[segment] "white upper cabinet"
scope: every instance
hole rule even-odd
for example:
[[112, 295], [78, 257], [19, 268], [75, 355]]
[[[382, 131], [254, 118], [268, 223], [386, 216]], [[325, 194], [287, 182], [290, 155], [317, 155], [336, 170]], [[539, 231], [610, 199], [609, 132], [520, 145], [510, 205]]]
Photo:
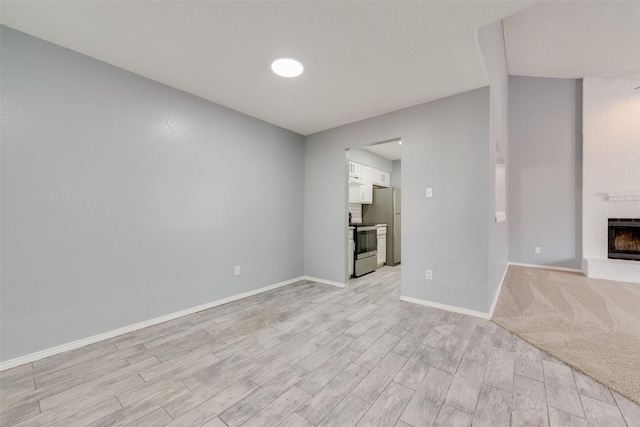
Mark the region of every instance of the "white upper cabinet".
[[349, 164], [349, 182], [352, 183], [362, 183], [363, 181], [363, 174], [362, 176], [363, 170], [362, 172], [363, 165], [350, 161]]
[[364, 182], [363, 184], [357, 185], [349, 185], [349, 203], [371, 204], [373, 201], [373, 187], [371, 183]]
[[360, 203], [365, 204], [373, 204], [373, 180], [376, 174], [376, 170], [367, 166], [362, 165], [362, 170], [363, 184], [360, 189], [361, 195], [361, 199]]
[[373, 204], [373, 186], [390, 187], [390, 173], [386, 172], [357, 163], [350, 161], [349, 164], [349, 203]]
[[372, 169], [372, 184], [378, 186], [385, 187], [389, 187], [390, 185], [390, 173], [388, 172], [381, 171], [376, 169]]

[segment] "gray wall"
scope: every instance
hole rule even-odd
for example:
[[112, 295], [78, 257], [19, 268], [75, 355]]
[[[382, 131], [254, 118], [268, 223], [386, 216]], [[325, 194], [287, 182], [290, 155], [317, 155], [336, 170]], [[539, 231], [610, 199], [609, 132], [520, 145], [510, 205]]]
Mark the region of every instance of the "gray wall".
[[360, 148], [355, 148], [348, 151], [349, 160], [372, 167], [376, 169], [381, 170], [387, 172], [392, 172], [392, 161], [386, 158], [380, 156], [367, 150]]
[[401, 173], [402, 167], [401, 160], [396, 160], [392, 162], [392, 169], [390, 183], [392, 187], [402, 188], [401, 187]]
[[485, 67], [490, 84], [490, 133], [488, 162], [487, 166], [491, 172], [491, 182], [489, 190], [489, 207], [486, 218], [489, 235], [489, 248], [488, 259], [489, 267], [488, 290], [488, 302], [490, 306], [496, 300], [503, 275], [508, 265], [508, 227], [509, 215], [507, 211], [507, 221], [496, 223], [495, 217], [496, 207], [496, 186], [495, 182], [496, 146], [498, 146], [503, 157], [507, 164], [506, 169], [508, 175], [509, 167], [509, 152], [508, 93], [509, 88], [502, 21], [497, 21], [482, 28], [477, 32]]
[[[581, 82], [573, 79], [561, 79], [522, 77], [510, 77], [510, 130], [511, 148], [508, 167], [509, 260], [514, 262], [581, 269], [581, 169], [582, 165]], [[533, 250], [537, 246], [541, 247], [541, 254], [535, 254]]]
[[[303, 275], [304, 137], [68, 50], [3, 27], [1, 36], [2, 144], [2, 245], [1, 360], [6, 360]], [[234, 278], [234, 265], [240, 265], [242, 274]]]
[[[402, 179], [403, 198], [402, 251], [402, 295], [480, 311], [488, 311], [487, 281], [488, 275], [488, 237], [487, 220], [493, 172], [489, 170], [489, 89], [484, 88], [307, 136], [305, 155], [305, 275], [345, 283], [347, 272], [346, 260], [347, 162], [344, 149], [363, 146], [372, 142], [402, 138], [403, 144]], [[425, 187], [433, 187], [434, 198], [425, 198]], [[433, 269], [433, 280], [427, 281], [424, 274], [427, 268]]]

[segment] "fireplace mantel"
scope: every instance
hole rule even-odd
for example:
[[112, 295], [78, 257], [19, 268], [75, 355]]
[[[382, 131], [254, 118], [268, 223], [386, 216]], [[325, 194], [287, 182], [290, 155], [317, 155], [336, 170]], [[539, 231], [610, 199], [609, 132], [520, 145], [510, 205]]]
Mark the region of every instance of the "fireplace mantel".
[[613, 202], [637, 201], [640, 201], [640, 191], [618, 191], [606, 193], [607, 199], [608, 201]]

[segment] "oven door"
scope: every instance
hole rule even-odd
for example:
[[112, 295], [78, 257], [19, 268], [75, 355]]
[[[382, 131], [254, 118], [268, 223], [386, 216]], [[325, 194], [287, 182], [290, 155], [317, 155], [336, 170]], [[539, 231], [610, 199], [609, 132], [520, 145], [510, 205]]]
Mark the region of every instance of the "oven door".
[[377, 227], [358, 227], [356, 230], [356, 235], [355, 239], [356, 247], [356, 259], [360, 259], [375, 255], [377, 254]]

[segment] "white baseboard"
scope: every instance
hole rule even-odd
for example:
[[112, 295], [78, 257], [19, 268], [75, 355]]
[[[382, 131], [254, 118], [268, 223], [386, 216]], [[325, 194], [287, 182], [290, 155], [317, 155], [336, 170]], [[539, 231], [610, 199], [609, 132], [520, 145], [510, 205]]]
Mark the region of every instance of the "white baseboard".
[[477, 311], [449, 305], [438, 303], [430, 301], [401, 295], [399, 300], [403, 301], [417, 304], [449, 311], [472, 316], [484, 319], [490, 319], [490, 314], [488, 313]]
[[334, 286], [341, 288], [345, 288], [346, 284], [344, 283], [336, 282], [309, 276], [304, 276], [303, 279], [306, 280], [315, 282], [329, 285]]
[[0, 371], [2, 371], [71, 350], [121, 335], [178, 318], [251, 296], [291, 284], [308, 278], [302, 276], [285, 281], [211, 302], [141, 322], [82, 339], [32, 353], [2, 362], [0, 362]]
[[507, 263], [510, 265], [526, 267], [544, 269], [562, 271], [573, 272], [577, 272], [581, 273], [584, 272], [580, 269], [569, 268], [553, 266], [546, 265], [532, 264], [531, 264], [512, 262]]
[[508, 270], [508, 263], [507, 265], [503, 272], [497, 293], [495, 295], [489, 311], [489, 318], [491, 318], [493, 314], [496, 305], [503, 286], [504, 281]]

